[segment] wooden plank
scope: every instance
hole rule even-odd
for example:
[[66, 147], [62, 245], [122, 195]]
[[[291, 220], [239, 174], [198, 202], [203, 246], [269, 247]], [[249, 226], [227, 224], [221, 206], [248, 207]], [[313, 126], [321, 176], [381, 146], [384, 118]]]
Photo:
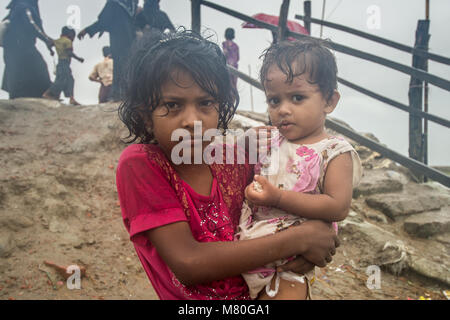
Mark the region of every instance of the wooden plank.
[[[305, 1], [304, 2], [304, 11], [305, 17], [310, 18], [311, 18], [311, 1], [309, 0]], [[311, 33], [311, 24], [310, 20], [306, 21], [305, 20], [304, 26], [306, 30], [307, 30], [310, 35]]]
[[216, 10], [229, 15], [236, 18], [253, 24], [261, 28], [267, 29], [274, 32], [278, 32], [278, 26], [267, 23], [261, 21], [239, 12], [222, 6], [216, 4], [208, 1], [201, 1], [201, 4], [207, 7], [209, 7]]
[[201, 30], [201, 0], [191, 0], [191, 30], [197, 33], [200, 34]]
[[[331, 43], [330, 41], [329, 46], [334, 50], [360, 58], [377, 63], [428, 82], [445, 90], [450, 91], [450, 81], [433, 75], [418, 69], [412, 68], [408, 66], [380, 57], [358, 50], [336, 43]], [[278, 27], [258, 20], [251, 17], [208, 1], [201, 1], [201, 4], [250, 23], [254, 24], [259, 27], [267, 29], [274, 32], [278, 31]], [[299, 39], [309, 36], [287, 30], [287, 36]]]
[[[325, 42], [329, 47], [334, 50], [340, 52], [363, 59], [388, 67], [427, 82], [443, 89], [450, 92], [450, 81], [436, 76], [416, 68], [414, 68], [377, 56], [333, 42]], [[287, 32], [289, 37], [292, 37], [298, 39], [302, 39], [309, 36], [293, 32], [288, 30]], [[321, 40], [316, 38], [314, 39]]]
[[351, 139], [360, 144], [365, 146], [396, 162], [408, 168], [417, 174], [422, 174], [450, 188], [450, 176], [447, 175], [416, 160], [404, 156], [397, 152], [386, 147], [343, 126], [336, 122], [326, 118], [326, 126], [331, 129]]
[[[422, 174], [450, 188], [450, 177], [439, 171], [413, 159], [411, 159], [372, 140], [332, 120], [328, 119], [326, 121], [326, 126], [331, 129], [349, 138], [362, 145], [367, 147], [394, 161], [410, 169], [414, 172]], [[237, 76], [244, 81], [263, 91], [262, 85], [256, 80], [230, 66], [228, 66], [231, 73]]]
[[[414, 114], [410, 114], [409, 121], [409, 157], [422, 162], [424, 161], [424, 148], [422, 119]], [[423, 81], [414, 77], [411, 77], [408, 95], [410, 108], [422, 111], [423, 105], [422, 106], [423, 94]], [[429, 28], [429, 20], [419, 20], [416, 31], [415, 42], [415, 47], [423, 49], [428, 47], [429, 36], [428, 32]], [[419, 56], [413, 55], [413, 67], [420, 69], [425, 69], [426, 63], [427, 60]], [[418, 177], [422, 182], [423, 178]]]
[[450, 128], [450, 121], [434, 115], [416, 109], [412, 109], [406, 105], [378, 94], [372, 91], [368, 90], [353, 83], [338, 77], [338, 82], [346, 86], [366, 95], [384, 103], [409, 113], [415, 114], [417, 116], [428, 120], [449, 128]]
[[280, 9], [279, 19], [278, 30], [278, 38], [281, 42], [282, 41], [286, 39], [287, 23], [287, 19], [289, 8], [290, 0], [283, 0], [283, 2]]
[[450, 58], [431, 53], [426, 51], [415, 48], [402, 44], [377, 36], [338, 24], [329, 22], [300, 15], [296, 15], [295, 18], [300, 20], [307, 21], [339, 30], [358, 36], [368, 39], [375, 42], [383, 44], [402, 51], [420, 56], [424, 58], [448, 65], [450, 65]]

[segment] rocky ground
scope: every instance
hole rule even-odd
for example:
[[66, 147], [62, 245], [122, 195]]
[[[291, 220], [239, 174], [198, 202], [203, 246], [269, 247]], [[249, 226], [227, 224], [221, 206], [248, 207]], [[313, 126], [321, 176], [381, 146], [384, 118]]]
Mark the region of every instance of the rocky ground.
[[[136, 255], [123, 224], [115, 186], [115, 171], [120, 152], [126, 146], [119, 140], [125, 133], [112, 104], [72, 107], [39, 99], [0, 100], [0, 299], [157, 299]], [[332, 263], [319, 271], [312, 295], [317, 299], [447, 299], [444, 292], [450, 288], [450, 191], [436, 183], [417, 184], [408, 171], [364, 147], [356, 146], [364, 164], [365, 170], [363, 181], [355, 191], [352, 209], [348, 218], [339, 225], [342, 244]], [[78, 265], [86, 270], [82, 277], [80, 289], [68, 289], [63, 273], [49, 262], [61, 266]], [[235, 128], [252, 126], [255, 120], [265, 121], [262, 115], [241, 113], [234, 123]], [[374, 267], [381, 267], [379, 282], [372, 281]]]

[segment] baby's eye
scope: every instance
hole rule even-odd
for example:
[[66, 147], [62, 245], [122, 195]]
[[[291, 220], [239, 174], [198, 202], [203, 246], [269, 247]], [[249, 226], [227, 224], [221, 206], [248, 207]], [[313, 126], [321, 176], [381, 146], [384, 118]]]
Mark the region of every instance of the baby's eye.
[[267, 101], [268, 104], [272, 106], [275, 106], [280, 102], [278, 98], [268, 98]]
[[293, 101], [295, 102], [299, 102], [305, 98], [301, 95], [294, 95], [292, 98]]

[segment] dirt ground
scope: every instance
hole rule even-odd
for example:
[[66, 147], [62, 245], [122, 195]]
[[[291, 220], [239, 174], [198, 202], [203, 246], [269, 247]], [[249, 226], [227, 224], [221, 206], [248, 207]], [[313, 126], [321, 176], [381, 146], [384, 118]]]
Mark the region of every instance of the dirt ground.
[[[57, 299], [158, 299], [140, 263], [123, 225], [115, 185], [115, 171], [120, 153], [125, 146], [119, 139], [123, 132], [113, 105], [72, 107], [64, 106], [56, 108], [57, 104], [40, 100], [24, 99], [13, 101], [0, 101], [0, 299]], [[312, 292], [315, 299], [429, 299], [446, 299], [443, 293], [444, 287], [410, 275], [395, 276], [385, 271], [381, 271], [381, 289], [369, 290], [366, 285], [367, 275], [359, 260], [367, 249], [349, 234], [341, 233], [342, 244], [332, 263], [320, 271]], [[50, 261], [62, 266], [77, 265], [86, 268], [86, 275], [81, 280], [81, 289], [68, 289], [64, 278], [53, 268], [43, 262]]]

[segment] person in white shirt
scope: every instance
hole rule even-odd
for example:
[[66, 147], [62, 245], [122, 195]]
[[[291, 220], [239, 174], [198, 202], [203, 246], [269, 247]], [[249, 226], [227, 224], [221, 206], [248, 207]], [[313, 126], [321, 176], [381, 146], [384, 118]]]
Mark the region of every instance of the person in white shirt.
[[113, 61], [110, 48], [106, 46], [103, 49], [104, 60], [96, 65], [90, 75], [88, 79], [94, 82], [99, 82], [101, 85], [99, 92], [99, 103], [103, 103], [107, 102], [111, 100], [111, 95], [113, 79]]

